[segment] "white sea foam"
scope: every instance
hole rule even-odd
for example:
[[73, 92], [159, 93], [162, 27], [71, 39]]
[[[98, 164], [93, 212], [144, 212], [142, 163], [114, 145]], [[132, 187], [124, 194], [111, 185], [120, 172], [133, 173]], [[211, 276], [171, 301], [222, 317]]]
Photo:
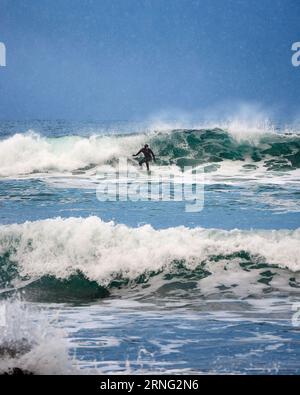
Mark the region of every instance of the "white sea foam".
[[5, 325], [0, 327], [0, 373], [9, 373], [15, 368], [28, 372], [36, 374], [78, 374], [78, 370], [75, 361], [69, 355], [68, 349], [69, 345], [64, 331], [58, 327], [53, 326], [47, 318], [44, 313], [40, 313], [35, 309], [18, 300], [0, 301], [0, 306], [5, 313]]
[[55, 171], [59, 172], [70, 171], [77, 169], [82, 168], [91, 164], [105, 164], [108, 160], [125, 156], [131, 156], [140, 146], [144, 140], [144, 136], [138, 135], [119, 138], [114, 136], [92, 136], [88, 138], [75, 136], [71, 136], [56, 138], [45, 138], [33, 132], [29, 132], [25, 134], [16, 134], [7, 139], [0, 141], [0, 175], [5, 176], [28, 174], [35, 172], [40, 172]]
[[[163, 145], [163, 134], [157, 134], [154, 129], [150, 129], [147, 133], [142, 134], [126, 135], [119, 136], [113, 135], [96, 135], [88, 137], [70, 136], [51, 138], [44, 137], [32, 131], [21, 134], [17, 134], [0, 141], [0, 177], [12, 177], [29, 175], [34, 176], [40, 175], [41, 173], [58, 174], [69, 172], [80, 169], [88, 169], [92, 167], [105, 171], [106, 167], [113, 161], [123, 157], [129, 158], [146, 142], [157, 142], [159, 147], [166, 148], [170, 142], [168, 137]], [[266, 134], [270, 137], [274, 132], [271, 128], [254, 125], [250, 125], [234, 120], [223, 126], [238, 143], [245, 142], [254, 145], [259, 144], [261, 137]], [[165, 129], [165, 132], [168, 136], [173, 131]], [[236, 171], [239, 172], [239, 164], [237, 164]], [[268, 148], [267, 143], [264, 148]], [[223, 163], [219, 163], [223, 168]], [[86, 175], [90, 175], [87, 171]], [[176, 140], [174, 144], [176, 147]]]
[[[295, 230], [249, 231], [233, 230], [229, 231], [213, 229], [179, 227], [157, 230], [148, 225], [137, 228], [131, 228], [124, 225], [104, 222], [96, 216], [85, 218], [51, 219], [19, 224], [0, 226], [0, 255], [10, 251], [10, 259], [17, 262], [19, 271], [23, 276], [38, 277], [46, 275], [53, 275], [58, 278], [67, 278], [78, 271], [82, 272], [88, 279], [96, 281], [101, 284], [108, 284], [118, 273], [127, 278], [133, 279], [146, 272], [160, 270], [167, 267], [175, 260], [184, 260], [187, 268], [192, 269], [201, 262], [209, 262], [211, 257], [218, 256], [225, 260], [227, 255], [246, 251], [253, 257], [253, 261], [264, 262], [268, 264], [275, 264], [293, 271], [300, 271], [300, 229]], [[213, 264], [218, 265], [218, 261]]]

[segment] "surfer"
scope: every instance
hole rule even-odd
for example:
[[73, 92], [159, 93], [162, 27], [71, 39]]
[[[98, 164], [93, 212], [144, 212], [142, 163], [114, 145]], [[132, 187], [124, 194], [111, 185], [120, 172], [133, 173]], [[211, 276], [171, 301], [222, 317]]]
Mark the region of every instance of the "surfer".
[[149, 147], [148, 144], [145, 144], [143, 148], [141, 148], [139, 152], [137, 154], [133, 155], [133, 157], [137, 156], [141, 153], [143, 153], [144, 157], [139, 161], [139, 165], [142, 166], [144, 162], [145, 164], [146, 162], [147, 171], [149, 171], [149, 162], [152, 161], [152, 158], [155, 162], [155, 156], [153, 152]]

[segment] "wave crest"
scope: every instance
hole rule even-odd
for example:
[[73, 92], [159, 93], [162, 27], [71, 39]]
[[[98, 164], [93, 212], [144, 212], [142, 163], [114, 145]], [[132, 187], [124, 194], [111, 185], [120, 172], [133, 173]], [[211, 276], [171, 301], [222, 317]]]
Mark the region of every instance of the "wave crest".
[[206, 276], [218, 266], [234, 261], [246, 270], [250, 270], [254, 265], [276, 266], [294, 271], [300, 271], [300, 229], [294, 230], [250, 231], [233, 230], [229, 231], [212, 229], [178, 227], [159, 230], [153, 229], [150, 225], [134, 228], [103, 221], [97, 217], [63, 219], [59, 218], [21, 224], [0, 226], [1, 283], [2, 287], [16, 285], [20, 279], [39, 279], [38, 288], [52, 288], [54, 292], [61, 293], [63, 299], [69, 290], [72, 296], [76, 294], [86, 297], [105, 297], [105, 287], [121, 286], [129, 281], [147, 282], [149, 277], [162, 272], [179, 277], [192, 277], [199, 279]]
[[243, 137], [235, 132], [219, 129], [184, 130], [180, 129], [167, 132], [151, 132], [146, 134], [93, 136], [89, 137], [69, 136], [53, 138], [45, 138], [33, 132], [29, 132], [25, 134], [16, 134], [0, 142], [0, 175], [7, 176], [48, 172], [70, 172], [80, 169], [85, 171], [101, 165], [113, 164], [115, 160], [121, 157], [130, 157], [146, 142], [150, 143], [157, 155], [159, 166], [174, 164], [180, 167], [197, 165], [205, 163], [218, 163], [226, 160], [233, 161], [244, 161], [263, 162], [267, 170], [288, 170], [300, 168], [300, 137], [296, 135], [281, 135], [273, 132], [245, 134]]

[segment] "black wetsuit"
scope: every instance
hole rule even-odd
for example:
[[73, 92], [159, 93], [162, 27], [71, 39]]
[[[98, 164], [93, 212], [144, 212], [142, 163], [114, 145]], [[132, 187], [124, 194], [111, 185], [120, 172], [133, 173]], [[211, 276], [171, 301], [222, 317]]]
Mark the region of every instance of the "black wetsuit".
[[149, 163], [153, 158], [155, 161], [155, 156], [152, 150], [148, 147], [144, 147], [135, 155], [133, 156], [136, 156], [142, 153], [144, 154], [144, 158], [139, 161], [139, 165], [142, 166], [143, 163], [146, 163], [147, 170], [149, 170]]

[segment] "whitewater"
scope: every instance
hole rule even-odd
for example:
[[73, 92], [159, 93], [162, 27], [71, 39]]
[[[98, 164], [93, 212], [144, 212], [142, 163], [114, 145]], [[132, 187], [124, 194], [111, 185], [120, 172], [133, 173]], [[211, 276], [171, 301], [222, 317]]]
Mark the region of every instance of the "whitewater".
[[[127, 122], [83, 123], [34, 121], [34, 122], [0, 123], [0, 308], [6, 312], [7, 324], [0, 328], [0, 372], [11, 372], [16, 368], [35, 373], [200, 373], [299, 373], [300, 351], [297, 340], [297, 321], [294, 315], [300, 300], [300, 213], [299, 192], [300, 170], [300, 138], [297, 128], [275, 127], [250, 127], [244, 124], [176, 126], [135, 124]], [[200, 212], [186, 213], [184, 201], [164, 201], [154, 196], [153, 200], [129, 201], [122, 196], [114, 201], [99, 200], [99, 184], [119, 182], [144, 185], [159, 180], [165, 185], [170, 172], [177, 182], [186, 167], [203, 170], [204, 206]], [[158, 157], [150, 176], [139, 170], [136, 160], [132, 157], [147, 142]], [[119, 159], [127, 160], [127, 169], [119, 168]], [[142, 174], [133, 180], [127, 170]]]
[[220, 163], [224, 161], [245, 162], [244, 167], [250, 169], [250, 161], [255, 170], [261, 162], [267, 170], [297, 170], [300, 166], [299, 148], [300, 144], [300, 136], [296, 134], [280, 134], [275, 132], [263, 131], [242, 136], [233, 131], [216, 128], [212, 129], [159, 131], [152, 131], [147, 133], [114, 135], [93, 135], [89, 137], [74, 136], [72, 135], [60, 137], [46, 137], [32, 131], [23, 134], [17, 133], [5, 139], [0, 142], [0, 176], [9, 176], [28, 175], [33, 173], [58, 172], [70, 172], [78, 170], [88, 170], [106, 165], [114, 165], [117, 160], [124, 157], [130, 158], [145, 142], [149, 143], [157, 153], [158, 165], [165, 166], [173, 164], [179, 167], [190, 166], [196, 166], [202, 164], [216, 164], [215, 170], [220, 167]]
[[193, 271], [198, 265], [217, 260], [231, 260], [233, 255], [243, 263], [243, 253], [248, 255], [250, 261], [264, 263], [286, 268], [293, 272], [300, 271], [300, 229], [292, 230], [262, 231], [243, 231], [235, 230], [227, 231], [197, 228], [191, 229], [183, 227], [155, 230], [149, 225], [145, 225], [138, 228], [130, 228], [125, 225], [117, 225], [101, 221], [98, 217], [53, 219], [35, 222], [27, 222], [21, 225], [7, 225], [1, 227], [0, 255], [6, 258], [7, 262], [16, 263], [20, 275], [25, 277], [29, 276], [36, 277], [52, 275], [59, 279], [64, 279], [78, 272], [82, 273], [87, 279], [103, 284], [111, 283], [115, 276], [123, 277], [133, 280], [139, 276], [148, 272], [154, 272], [169, 268], [174, 261], [183, 261], [187, 269]]

